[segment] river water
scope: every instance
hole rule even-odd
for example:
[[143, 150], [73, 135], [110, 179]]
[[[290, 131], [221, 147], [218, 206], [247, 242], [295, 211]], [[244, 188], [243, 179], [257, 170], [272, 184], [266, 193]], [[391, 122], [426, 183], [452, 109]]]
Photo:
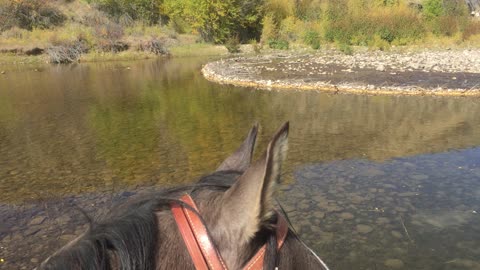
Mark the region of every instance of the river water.
[[262, 128], [257, 149], [263, 149], [274, 131], [285, 120], [291, 121], [288, 159], [279, 198], [297, 231], [333, 269], [480, 269], [480, 142], [480, 98], [336, 95], [310, 92], [282, 91], [263, 91], [215, 84], [204, 80], [199, 70], [208, 58], [180, 58], [129, 62], [92, 63], [61, 66], [12, 66], [0, 78], [0, 257], [0, 269], [30, 269], [85, 228], [85, 219], [75, 208], [80, 207], [90, 214], [98, 215], [113, 204], [144, 190], [194, 182], [197, 177], [213, 170], [240, 142], [252, 124], [257, 121]]

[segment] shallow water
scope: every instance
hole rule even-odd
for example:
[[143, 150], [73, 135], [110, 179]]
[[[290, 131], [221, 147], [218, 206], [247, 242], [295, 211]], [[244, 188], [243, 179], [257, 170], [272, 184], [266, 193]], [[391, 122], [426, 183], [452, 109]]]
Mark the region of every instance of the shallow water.
[[383, 162], [377, 162], [358, 159], [309, 164], [295, 170], [294, 175], [298, 183], [287, 191], [284, 200], [296, 229], [302, 234], [309, 244], [327, 260], [334, 269], [480, 269], [480, 229], [478, 225], [480, 221], [480, 147], [467, 150], [421, 155], [405, 158], [397, 158]]
[[302, 92], [258, 91], [214, 84], [204, 80], [199, 71], [206, 59], [179, 59], [13, 68], [0, 78], [0, 256], [6, 261], [0, 264], [0, 269], [29, 269], [51, 252], [81, 232], [85, 221], [74, 209], [76, 205], [91, 213], [100, 213], [114, 202], [122, 201], [137, 192], [194, 181], [196, 177], [212, 170], [236, 147], [253, 122], [258, 121], [263, 128], [258, 149], [263, 149], [273, 131], [285, 120], [291, 120], [289, 155], [284, 179], [286, 183], [280, 197], [299, 233], [335, 269], [480, 269], [479, 201], [480, 195], [480, 98], [453, 98], [336, 95]]

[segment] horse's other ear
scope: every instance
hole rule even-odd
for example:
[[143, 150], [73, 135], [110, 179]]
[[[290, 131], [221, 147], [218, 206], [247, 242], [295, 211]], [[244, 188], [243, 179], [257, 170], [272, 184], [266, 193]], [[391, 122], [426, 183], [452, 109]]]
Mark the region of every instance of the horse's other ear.
[[218, 167], [216, 171], [224, 171], [231, 170], [243, 172], [250, 166], [251, 161], [258, 131], [258, 124], [255, 124], [251, 129], [247, 136], [247, 137], [237, 150], [230, 156]]
[[269, 144], [265, 154], [242, 174], [231, 188], [224, 194], [221, 218], [223, 223], [240, 235], [244, 238], [238, 240], [242, 242], [250, 240], [259, 229], [263, 222], [270, 218], [273, 212], [273, 196], [280, 178], [282, 164], [286, 156], [288, 145], [288, 140], [289, 124], [287, 121], [277, 132]]

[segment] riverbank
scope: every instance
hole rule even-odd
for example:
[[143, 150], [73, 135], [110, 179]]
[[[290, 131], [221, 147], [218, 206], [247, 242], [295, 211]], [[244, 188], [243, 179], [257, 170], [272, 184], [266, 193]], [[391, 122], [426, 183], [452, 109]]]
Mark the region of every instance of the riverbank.
[[266, 89], [281, 89], [327, 91], [335, 93], [376, 94], [427, 95], [468, 96], [480, 96], [480, 49], [465, 49], [417, 50], [401, 50], [387, 52], [364, 50], [358, 51], [351, 55], [347, 55], [334, 49], [325, 50], [313, 53], [308, 52], [297, 54], [288, 52], [249, 57], [240, 57], [222, 60], [206, 64], [201, 71], [208, 80], [219, 83]]
[[[135, 20], [127, 16], [122, 20], [103, 10], [101, 5], [79, 1], [50, 1], [42, 2], [34, 1], [30, 4], [23, 1], [12, 3], [0, 3], [0, 65], [20, 64], [65, 63], [104, 61], [115, 61], [136, 60], [169, 56], [175, 57], [220, 55], [229, 53], [225, 47], [202, 41], [198, 34], [187, 31], [181, 31], [170, 25], [161, 22], [149, 23], [140, 19]], [[21, 16], [34, 17], [28, 24], [18, 19], [19, 15], [14, 12], [20, 12]], [[10, 68], [3, 66], [2, 70]]]
[[[94, 51], [82, 54], [78, 58], [77, 62], [90, 62], [113, 61], [128, 61], [150, 59], [160, 57], [181, 57], [204, 56], [217, 56], [228, 55], [227, 49], [223, 46], [205, 43], [184, 43], [168, 47], [168, 54], [163, 55], [159, 55], [148, 51], [128, 50], [120, 52], [102, 52]], [[19, 53], [18, 52], [8, 52], [0, 53], [0, 69], [4, 70], [8, 69], [8, 65], [41, 64], [50, 63], [48, 55], [43, 53], [36, 55], [28, 55], [23, 52]]]

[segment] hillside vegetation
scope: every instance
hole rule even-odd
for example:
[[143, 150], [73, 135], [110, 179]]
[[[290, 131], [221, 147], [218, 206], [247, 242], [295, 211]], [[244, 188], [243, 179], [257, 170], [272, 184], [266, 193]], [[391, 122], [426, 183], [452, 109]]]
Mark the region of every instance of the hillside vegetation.
[[387, 51], [392, 46], [419, 44], [442, 44], [447, 45], [480, 44], [480, 21], [471, 16], [472, 1], [456, 0], [426, 0], [417, 2], [396, 0], [117, 0], [0, 0], [0, 52], [31, 54], [47, 53], [51, 62], [61, 63], [74, 61], [85, 54], [117, 54], [127, 52], [141, 56], [168, 54], [168, 49], [180, 45], [199, 52], [202, 43], [213, 44], [224, 44], [230, 52], [238, 52], [240, 43], [251, 43], [257, 52], [262, 48], [287, 49], [293, 44], [305, 45], [317, 50], [326, 44], [333, 44], [346, 53], [352, 53], [352, 46], [367, 46]]

